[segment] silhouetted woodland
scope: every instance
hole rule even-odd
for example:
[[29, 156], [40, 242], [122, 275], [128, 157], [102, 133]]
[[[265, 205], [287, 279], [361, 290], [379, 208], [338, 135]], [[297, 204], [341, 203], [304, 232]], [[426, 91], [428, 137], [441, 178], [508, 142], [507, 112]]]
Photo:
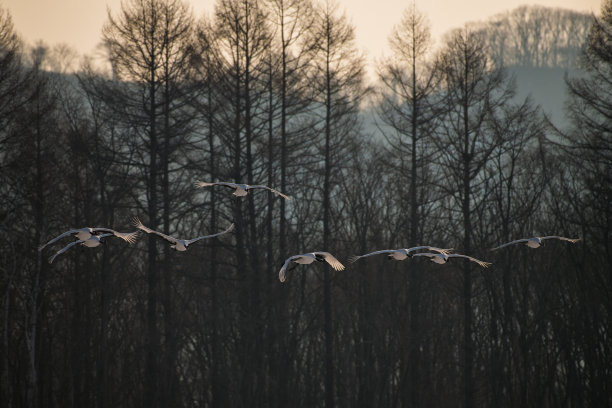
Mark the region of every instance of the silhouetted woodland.
[[[8, 10], [0, 8], [0, 407], [368, 407], [483, 406], [506, 407], [612, 407], [612, 1], [605, 0], [598, 16], [538, 7], [522, 7], [485, 24], [453, 30], [436, 47], [431, 40], [427, 18], [410, 6], [389, 33], [391, 55], [377, 63], [375, 84], [366, 83], [366, 59], [358, 49], [352, 24], [333, 1], [285, 0], [216, 0], [212, 14], [198, 17], [181, 0], [127, 0], [119, 10], [110, 10], [101, 35], [100, 56], [85, 58], [72, 73], [74, 57], [66, 47], [22, 46]], [[515, 83], [503, 65], [579, 67], [579, 73], [566, 79], [569, 128], [556, 128], [533, 102], [515, 97]], [[69, 237], [39, 251], [40, 245], [72, 228], [105, 227], [124, 232], [134, 231], [134, 215], [151, 229], [185, 239], [221, 232], [235, 222], [234, 232], [193, 244], [179, 253], [157, 235], [141, 233], [133, 245], [111, 236], [100, 247], [75, 246], [49, 263], [48, 258], [70, 242]], [[493, 263], [488, 269], [457, 258], [441, 266], [419, 256], [398, 262], [376, 255], [347, 264], [350, 255], [420, 245], [443, 247]], [[331, 252], [348, 267], [338, 272], [325, 263], [296, 266], [281, 284], [277, 273], [289, 256], [317, 250]], [[268, 185], [292, 197], [289, 201], [262, 189], [238, 198], [224, 187], [195, 188], [196, 180]], [[546, 235], [580, 238], [577, 243], [550, 240], [537, 250], [518, 244], [495, 251], [489, 249], [516, 239]]]

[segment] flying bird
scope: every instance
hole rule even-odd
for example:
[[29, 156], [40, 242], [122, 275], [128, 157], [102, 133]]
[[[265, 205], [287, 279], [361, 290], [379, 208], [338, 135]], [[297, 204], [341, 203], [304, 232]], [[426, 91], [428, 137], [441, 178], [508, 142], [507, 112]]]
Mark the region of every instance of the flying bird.
[[286, 272], [288, 267], [291, 262], [298, 264], [312, 264], [315, 260], [319, 262], [326, 262], [330, 265], [337, 271], [344, 270], [345, 268], [343, 264], [338, 261], [333, 255], [328, 252], [312, 252], [293, 256], [287, 258], [281, 269], [279, 273], [279, 278], [280, 282], [284, 282], [286, 278]]
[[96, 235], [92, 235], [86, 239], [81, 239], [73, 242], [61, 249], [48, 259], [51, 264], [57, 256], [65, 252], [72, 247], [76, 245], [80, 244], [87, 247], [96, 247], [104, 243], [101, 238], [103, 238], [116, 235], [112, 233], [106, 233], [104, 234]]
[[248, 190], [253, 189], [266, 189], [288, 200], [291, 198], [284, 194], [279, 191], [264, 185], [253, 185], [241, 184], [226, 182], [217, 182], [211, 183], [200, 181], [195, 182], [196, 187], [207, 187], [217, 185], [224, 186], [235, 189], [233, 195], [240, 197], [248, 195]]
[[505, 247], [511, 245], [519, 243], [526, 243], [524, 244], [531, 248], [536, 248], [540, 247], [543, 243], [542, 241], [549, 239], [556, 239], [561, 240], [568, 241], [572, 243], [579, 241], [579, 238], [575, 239], [558, 236], [545, 236], [543, 237], [534, 237], [515, 240], [501, 245], [497, 247], [491, 249], [492, 251], [500, 249]]
[[232, 223], [226, 230], [212, 235], [202, 236], [188, 240], [174, 238], [165, 234], [151, 229], [145, 226], [141, 222], [138, 217], [134, 217], [133, 222], [136, 227], [141, 230], [149, 234], [154, 234], [159, 236], [173, 244], [170, 248], [180, 251], [186, 251], [188, 246], [195, 242], [200, 240], [205, 239], [216, 237], [230, 232], [234, 229], [235, 225]]
[[439, 264], [443, 264], [448, 262], [449, 258], [465, 258], [480, 265], [480, 266], [485, 268], [491, 265], [492, 263], [479, 260], [475, 258], [465, 255], [460, 254], [430, 253], [416, 253], [412, 256], [423, 256], [428, 257], [431, 261]]
[[39, 252], [47, 246], [63, 238], [72, 234], [76, 237], [78, 241], [85, 241], [89, 239], [93, 236], [95, 236], [99, 233], [108, 233], [122, 239], [131, 244], [135, 242], [138, 231], [128, 233], [118, 232], [114, 230], [108, 228], [90, 227], [83, 227], [85, 228], [72, 229], [56, 237], [45, 244], [44, 244], [39, 247]]
[[416, 246], [418, 247], [383, 250], [381, 250], [358, 256], [354, 255], [349, 258], [349, 263], [353, 263], [361, 258], [379, 254], [386, 254], [390, 260], [394, 260], [401, 261], [414, 255], [412, 252], [419, 250], [425, 249], [431, 251], [447, 254], [453, 249], [451, 248], [444, 249], [435, 247], [427, 246]]

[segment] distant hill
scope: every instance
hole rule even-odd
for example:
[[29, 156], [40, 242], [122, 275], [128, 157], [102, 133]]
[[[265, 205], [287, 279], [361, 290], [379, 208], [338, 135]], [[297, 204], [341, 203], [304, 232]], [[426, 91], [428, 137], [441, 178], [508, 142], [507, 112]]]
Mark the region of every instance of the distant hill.
[[510, 11], [493, 16], [487, 22], [468, 24], [468, 27], [481, 34], [491, 58], [505, 66], [541, 67], [574, 69], [578, 67], [580, 51], [586, 40], [591, 23], [591, 18], [590, 14], [565, 9], [536, 6], [521, 6]]
[[575, 70], [569, 70], [562, 68], [540, 67], [528, 67], [515, 66], [511, 67], [507, 67], [508, 73], [515, 76], [517, 88], [516, 100], [523, 100], [530, 95], [535, 104], [540, 105], [544, 113], [546, 113], [554, 124], [560, 127], [564, 127], [570, 123], [566, 121], [566, 116], [564, 110], [564, 106], [567, 96], [567, 92], [564, 77], [569, 71], [570, 74]]
[[[516, 83], [516, 95], [515, 99], [518, 103], [530, 95], [535, 105], [539, 105], [557, 127], [563, 128], [569, 125], [565, 113], [565, 105], [567, 98], [565, 75], [574, 76], [579, 75], [580, 55], [591, 25], [591, 15], [571, 10], [538, 6], [521, 6], [513, 10], [493, 16], [488, 21], [467, 24], [468, 28], [480, 35], [490, 58], [506, 68], [509, 74], [514, 76]], [[370, 134], [377, 134], [375, 107], [369, 105], [363, 114], [364, 130]]]
[[566, 9], [537, 6], [521, 6], [513, 10], [493, 16], [487, 22], [470, 25], [476, 30], [480, 32], [485, 40], [490, 57], [504, 66], [516, 78], [517, 92], [516, 100], [521, 100], [530, 94], [535, 104], [540, 105], [542, 109], [557, 126], [562, 127], [568, 125], [564, 110], [567, 94], [564, 78], [567, 73], [571, 76], [578, 74], [580, 62], [580, 54], [588, 35], [592, 18], [590, 14]]

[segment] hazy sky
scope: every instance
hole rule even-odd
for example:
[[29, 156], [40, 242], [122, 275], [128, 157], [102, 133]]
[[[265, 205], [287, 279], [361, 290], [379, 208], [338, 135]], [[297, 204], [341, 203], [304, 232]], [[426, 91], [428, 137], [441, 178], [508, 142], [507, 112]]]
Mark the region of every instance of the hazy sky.
[[[66, 43], [81, 53], [91, 54], [100, 39], [101, 28], [107, 17], [106, 13], [107, 5], [114, 13], [120, 9], [121, 0], [0, 0], [0, 5], [10, 10], [17, 31], [27, 43], [31, 44], [41, 39], [48, 44]], [[379, 57], [387, 45], [387, 38], [393, 26], [398, 23], [404, 10], [411, 4], [411, 0], [338, 0], [340, 7], [344, 10], [356, 29], [358, 43], [370, 58]], [[507, 0], [499, 2], [488, 0], [416, 0], [417, 8], [429, 18], [434, 39], [439, 40], [440, 36], [450, 29], [460, 27], [467, 22], [485, 20], [495, 14], [509, 10], [526, 3], [525, 0]], [[540, 0], [529, 3], [553, 7], [559, 7], [591, 12], [599, 13], [601, 0]], [[215, 0], [188, 0], [197, 16], [212, 11]]]

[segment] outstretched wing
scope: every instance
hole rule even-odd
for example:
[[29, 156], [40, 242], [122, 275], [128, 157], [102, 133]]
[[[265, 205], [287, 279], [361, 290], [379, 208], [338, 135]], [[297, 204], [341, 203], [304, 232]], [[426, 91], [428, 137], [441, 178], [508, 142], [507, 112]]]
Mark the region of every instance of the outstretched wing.
[[327, 263], [333, 267], [333, 269], [338, 270], [336, 271], [344, 270], [345, 268], [343, 264], [331, 254], [328, 252], [314, 252], [315, 256], [318, 255], [323, 257]]
[[142, 223], [137, 216], [133, 218], [133, 223], [135, 227], [147, 233], [148, 234], [152, 234], [150, 233], [157, 235], [170, 242], [176, 244], [178, 243], [178, 240], [172, 237], [160, 232], [151, 229], [143, 225]]
[[113, 231], [113, 235], [117, 237], [122, 239], [130, 244], [132, 244], [135, 242], [138, 235], [139, 231], [136, 231], [128, 233]]
[[433, 251], [444, 254], [448, 254], [455, 248], [445, 248], [447, 249], [442, 248], [427, 246], [418, 246], [416, 247], [409, 248], [408, 247], [407, 252], [411, 252], [424, 249], [426, 250]]
[[450, 257], [459, 257], [468, 259], [471, 261], [476, 263], [482, 267], [486, 268], [487, 267], [491, 265], [492, 263], [479, 260], [470, 256], [459, 254], [449, 254], [447, 255], [450, 259]]
[[286, 259], [285, 262], [281, 268], [279, 272], [279, 278], [280, 282], [284, 282], [286, 279], [286, 272], [289, 265], [293, 260], [300, 257], [302, 255], [295, 255]]
[[491, 248], [491, 251], [497, 250], [505, 247], [519, 243], [526, 242], [530, 240], [530, 238], [523, 238], [525, 239], [520, 239], [516, 240], [506, 243], [494, 248]]
[[59, 240], [74, 233], [76, 233], [80, 231], [80, 229], [72, 229], [68, 231], [64, 233], [63, 233], [44, 244], [39, 247], [38, 250], [41, 251], [47, 246], [54, 243]]
[[349, 263], [353, 263], [357, 261], [357, 260], [361, 258], [379, 254], [387, 254], [391, 253], [398, 252], [398, 250], [389, 249], [387, 250], [381, 250], [357, 256], [358, 255], [354, 255], [350, 257], [349, 257], [348, 261]]
[[189, 245], [197, 241], [202, 239], [206, 239], [216, 237], [230, 232], [235, 228], [235, 224], [233, 222], [227, 229], [221, 232], [215, 234], [204, 236], [198, 237], [190, 240], [186, 240], [184, 244]]
[[65, 252], [69, 249], [75, 245], [85, 242], [84, 240], [78, 240], [68, 244], [68, 245], [57, 252], [52, 256], [49, 259], [49, 263], [52, 263], [57, 256]]
[[195, 186], [200, 188], [205, 187], [207, 187], [217, 185], [224, 186], [232, 188], [236, 188], [238, 186], [234, 183], [224, 182], [215, 182], [209, 183], [211, 182], [195, 181]]
[[111, 234], [117, 237], [122, 239], [127, 242], [131, 244], [133, 244], [136, 240], [137, 234], [138, 236], [138, 231], [136, 231], [128, 233], [119, 232], [112, 229], [106, 228], [101, 228], [95, 227], [97, 228], [92, 228], [92, 231], [96, 232], [100, 231], [101, 232], [106, 232]]
[[577, 238], [576, 239], [559, 236], [546, 236], [544, 237], [540, 237], [541, 240], [550, 239], [557, 239], [567, 241], [569, 242], [574, 243], [580, 240], [581, 239]]
[[288, 200], [290, 200], [290, 197], [283, 193], [270, 187], [263, 185], [251, 185], [247, 186], [247, 189], [266, 189]]

